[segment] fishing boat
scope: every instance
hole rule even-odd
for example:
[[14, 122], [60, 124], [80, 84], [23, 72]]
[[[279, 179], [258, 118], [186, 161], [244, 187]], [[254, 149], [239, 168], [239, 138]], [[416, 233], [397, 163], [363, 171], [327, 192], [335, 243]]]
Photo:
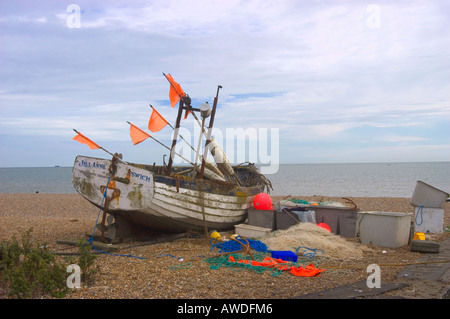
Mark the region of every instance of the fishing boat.
[[[213, 229], [217, 231], [231, 229], [234, 225], [242, 223], [246, 218], [254, 196], [262, 192], [269, 192], [272, 186], [269, 180], [259, 172], [254, 164], [248, 163], [231, 166], [224, 153], [211, 134], [220, 86], [218, 87], [212, 110], [206, 113], [205, 108], [194, 109], [190, 104], [190, 100], [175, 81], [165, 75], [171, 84], [169, 95], [172, 103], [174, 96], [179, 98], [179, 107], [172, 147], [165, 147], [171, 151], [168, 164], [158, 165], [131, 163], [124, 160], [121, 154], [114, 153], [110, 159], [78, 155], [73, 165], [72, 182], [77, 192], [103, 212], [102, 218], [98, 225], [102, 238], [111, 241], [121, 241], [128, 237], [132, 237], [147, 230], [154, 230], [172, 232], [206, 232]], [[201, 112], [202, 118], [201, 127], [206, 140], [203, 156], [196, 152], [201, 162], [196, 161], [189, 166], [172, 166], [172, 158], [177, 155], [174, 149], [179, 137], [177, 133], [183, 111], [197, 118], [194, 112]], [[94, 148], [102, 148], [76, 131], [78, 140], [83, 143], [87, 140], [94, 144]], [[209, 151], [215, 157], [216, 165], [206, 159]], [[204, 127], [204, 121], [209, 116], [210, 120], [208, 131]], [[136, 127], [131, 123], [130, 134]]]

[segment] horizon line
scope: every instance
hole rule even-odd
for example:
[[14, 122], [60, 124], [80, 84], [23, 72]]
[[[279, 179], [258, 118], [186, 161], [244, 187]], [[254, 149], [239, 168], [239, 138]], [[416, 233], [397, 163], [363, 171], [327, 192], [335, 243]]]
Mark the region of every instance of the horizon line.
[[[440, 160], [433, 161], [386, 161], [364, 162], [317, 162], [295, 163], [279, 163], [279, 165], [326, 165], [349, 164], [395, 164], [418, 163], [450, 163], [450, 161]], [[73, 165], [68, 166], [64, 165], [56, 165], [52, 166], [0, 166], [0, 169], [7, 168], [72, 168]], [[185, 164], [178, 164], [172, 166], [181, 166], [190, 165], [187, 163]], [[261, 166], [265, 164], [252, 163], [257, 166]], [[237, 164], [232, 163], [232, 165], [238, 165], [241, 163], [235, 163]]]

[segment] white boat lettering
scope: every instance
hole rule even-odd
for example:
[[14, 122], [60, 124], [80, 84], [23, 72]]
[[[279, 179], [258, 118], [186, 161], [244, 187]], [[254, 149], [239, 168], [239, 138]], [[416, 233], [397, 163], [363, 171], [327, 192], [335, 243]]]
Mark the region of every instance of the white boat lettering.
[[131, 176], [134, 177], [139, 178], [139, 179], [144, 181], [149, 182], [151, 181], [151, 177], [138, 173], [134, 173], [136, 172], [131, 171]]

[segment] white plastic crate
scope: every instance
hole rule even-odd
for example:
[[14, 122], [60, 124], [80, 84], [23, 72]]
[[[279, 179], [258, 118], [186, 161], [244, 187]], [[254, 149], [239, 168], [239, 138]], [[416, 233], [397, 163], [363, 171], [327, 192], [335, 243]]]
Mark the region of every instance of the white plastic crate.
[[444, 208], [445, 202], [449, 196], [449, 194], [443, 191], [421, 181], [417, 181], [416, 186], [411, 199], [411, 205], [418, 207], [422, 206], [429, 208]]
[[444, 209], [438, 208], [419, 207], [415, 207], [414, 214], [414, 222], [415, 232], [429, 233], [443, 233], [444, 219]]
[[256, 238], [263, 237], [271, 232], [272, 230], [268, 228], [261, 227], [245, 224], [237, 224], [239, 225], [235, 225], [235, 233], [243, 237], [248, 238]]
[[387, 212], [377, 211], [372, 211], [368, 212], [359, 212], [357, 217], [358, 221], [357, 222], [361, 244], [373, 244], [377, 246], [389, 248], [398, 248], [407, 245], [409, 241], [411, 228], [412, 214], [408, 213]]

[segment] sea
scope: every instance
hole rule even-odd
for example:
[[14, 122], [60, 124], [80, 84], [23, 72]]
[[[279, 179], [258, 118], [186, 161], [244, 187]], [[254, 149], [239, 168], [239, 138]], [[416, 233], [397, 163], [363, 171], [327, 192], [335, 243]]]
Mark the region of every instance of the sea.
[[[408, 198], [412, 197], [417, 181], [421, 181], [450, 194], [450, 162], [436, 162], [394, 163], [349, 163], [327, 164], [280, 164], [277, 173], [265, 176], [271, 181], [273, 188], [269, 194], [273, 196], [311, 196], [315, 195], [337, 197], [397, 197]], [[24, 167], [20, 168], [0, 168], [0, 193], [77, 193], [72, 184], [72, 167]]]

